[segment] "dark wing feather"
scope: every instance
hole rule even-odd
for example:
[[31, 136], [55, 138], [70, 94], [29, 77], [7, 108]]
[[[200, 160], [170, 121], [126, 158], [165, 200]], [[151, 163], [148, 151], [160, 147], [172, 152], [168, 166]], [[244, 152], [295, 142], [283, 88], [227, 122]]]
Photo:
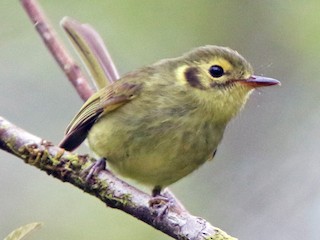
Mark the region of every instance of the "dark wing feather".
[[73, 119], [69, 125], [66, 130], [65, 136], [59, 145], [62, 148], [66, 150], [71, 151], [78, 147], [85, 139], [87, 136], [89, 131], [95, 122], [103, 115], [116, 109], [121, 106], [130, 101], [138, 95], [141, 89], [142, 84], [129, 83], [124, 83], [119, 81], [104, 88], [100, 90], [88, 99], [86, 103], [82, 107], [78, 113]]

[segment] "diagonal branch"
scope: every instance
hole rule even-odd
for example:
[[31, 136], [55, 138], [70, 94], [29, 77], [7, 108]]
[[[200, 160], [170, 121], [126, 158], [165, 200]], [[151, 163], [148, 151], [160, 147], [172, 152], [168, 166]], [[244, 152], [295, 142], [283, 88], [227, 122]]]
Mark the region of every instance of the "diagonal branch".
[[79, 67], [73, 60], [67, 52], [65, 48], [61, 42], [57, 37], [56, 33], [50, 25], [43, 12], [40, 7], [35, 0], [21, 0], [22, 5], [29, 16], [36, 29], [44, 42], [46, 46], [60, 67], [64, 72], [69, 80], [73, 85], [77, 91], [79, 95], [83, 100], [87, 100], [93, 93], [84, 75]]
[[98, 198], [110, 207], [119, 209], [133, 216], [176, 239], [220, 239], [229, 240], [234, 239], [221, 230], [212, 226], [206, 220], [192, 215], [180, 208], [178, 204], [172, 204], [161, 217], [160, 220], [156, 209], [149, 206], [150, 196], [131, 186], [119, 179], [108, 171], [104, 170], [100, 171], [98, 175], [92, 178], [92, 182], [89, 184], [84, 180], [81, 174], [86, 168], [92, 164], [95, 160], [86, 155], [79, 155], [68, 152], [63, 149], [57, 147], [48, 142], [21, 129], [4, 119], [0, 117], [0, 148], [12, 154], [25, 161], [26, 163], [36, 167], [62, 181], [67, 182]]

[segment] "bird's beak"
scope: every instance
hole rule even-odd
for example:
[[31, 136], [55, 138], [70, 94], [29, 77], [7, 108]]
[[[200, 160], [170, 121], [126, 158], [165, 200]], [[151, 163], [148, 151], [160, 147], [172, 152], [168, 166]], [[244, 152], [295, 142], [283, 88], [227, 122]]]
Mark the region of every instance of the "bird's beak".
[[272, 78], [265, 77], [253, 75], [247, 79], [240, 81], [254, 88], [261, 87], [276, 85], [281, 85], [280, 81], [277, 80]]

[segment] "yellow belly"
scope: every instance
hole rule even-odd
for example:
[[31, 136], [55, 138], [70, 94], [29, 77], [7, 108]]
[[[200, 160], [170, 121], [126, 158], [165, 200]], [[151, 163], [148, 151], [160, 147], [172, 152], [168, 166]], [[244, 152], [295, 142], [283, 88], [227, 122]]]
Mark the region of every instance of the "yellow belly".
[[147, 185], [163, 187], [175, 182], [195, 170], [207, 160], [212, 159], [212, 154], [216, 149], [222, 137], [225, 126], [218, 126], [205, 119], [192, 119], [197, 116], [193, 114], [177, 118], [150, 119], [150, 117], [144, 117], [139, 119], [133, 116], [129, 116], [120, 111], [117, 111], [101, 118], [93, 127], [90, 131], [88, 137], [88, 141], [91, 149], [100, 156], [107, 158], [108, 164], [119, 174], [133, 179]]

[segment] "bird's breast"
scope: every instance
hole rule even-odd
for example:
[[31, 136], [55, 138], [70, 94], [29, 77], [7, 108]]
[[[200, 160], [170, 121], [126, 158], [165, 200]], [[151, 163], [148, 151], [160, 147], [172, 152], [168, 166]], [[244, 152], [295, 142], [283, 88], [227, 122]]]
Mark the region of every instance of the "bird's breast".
[[210, 158], [221, 140], [225, 126], [216, 125], [209, 117], [204, 117], [195, 106], [191, 106], [175, 105], [171, 107], [156, 106], [150, 109], [144, 109], [137, 105], [132, 107], [128, 104], [113, 112], [101, 118], [93, 127], [89, 133], [88, 138], [89, 144], [92, 150], [102, 157], [106, 157], [110, 165], [114, 170], [122, 175], [136, 180], [142, 183], [153, 186], [157, 185], [164, 186], [168, 185], [187, 175], [197, 168]]
[[88, 136], [88, 141], [92, 150], [102, 157], [106, 157], [114, 170], [124, 176], [129, 177], [149, 185], [159, 185], [164, 186], [172, 183], [189, 174], [210, 158], [221, 140], [226, 123], [217, 122], [215, 114], [207, 111], [208, 107], [194, 100], [192, 92], [181, 86], [174, 86], [164, 82], [159, 82], [157, 87], [145, 84], [145, 88], [137, 98], [100, 118], [91, 129]]

